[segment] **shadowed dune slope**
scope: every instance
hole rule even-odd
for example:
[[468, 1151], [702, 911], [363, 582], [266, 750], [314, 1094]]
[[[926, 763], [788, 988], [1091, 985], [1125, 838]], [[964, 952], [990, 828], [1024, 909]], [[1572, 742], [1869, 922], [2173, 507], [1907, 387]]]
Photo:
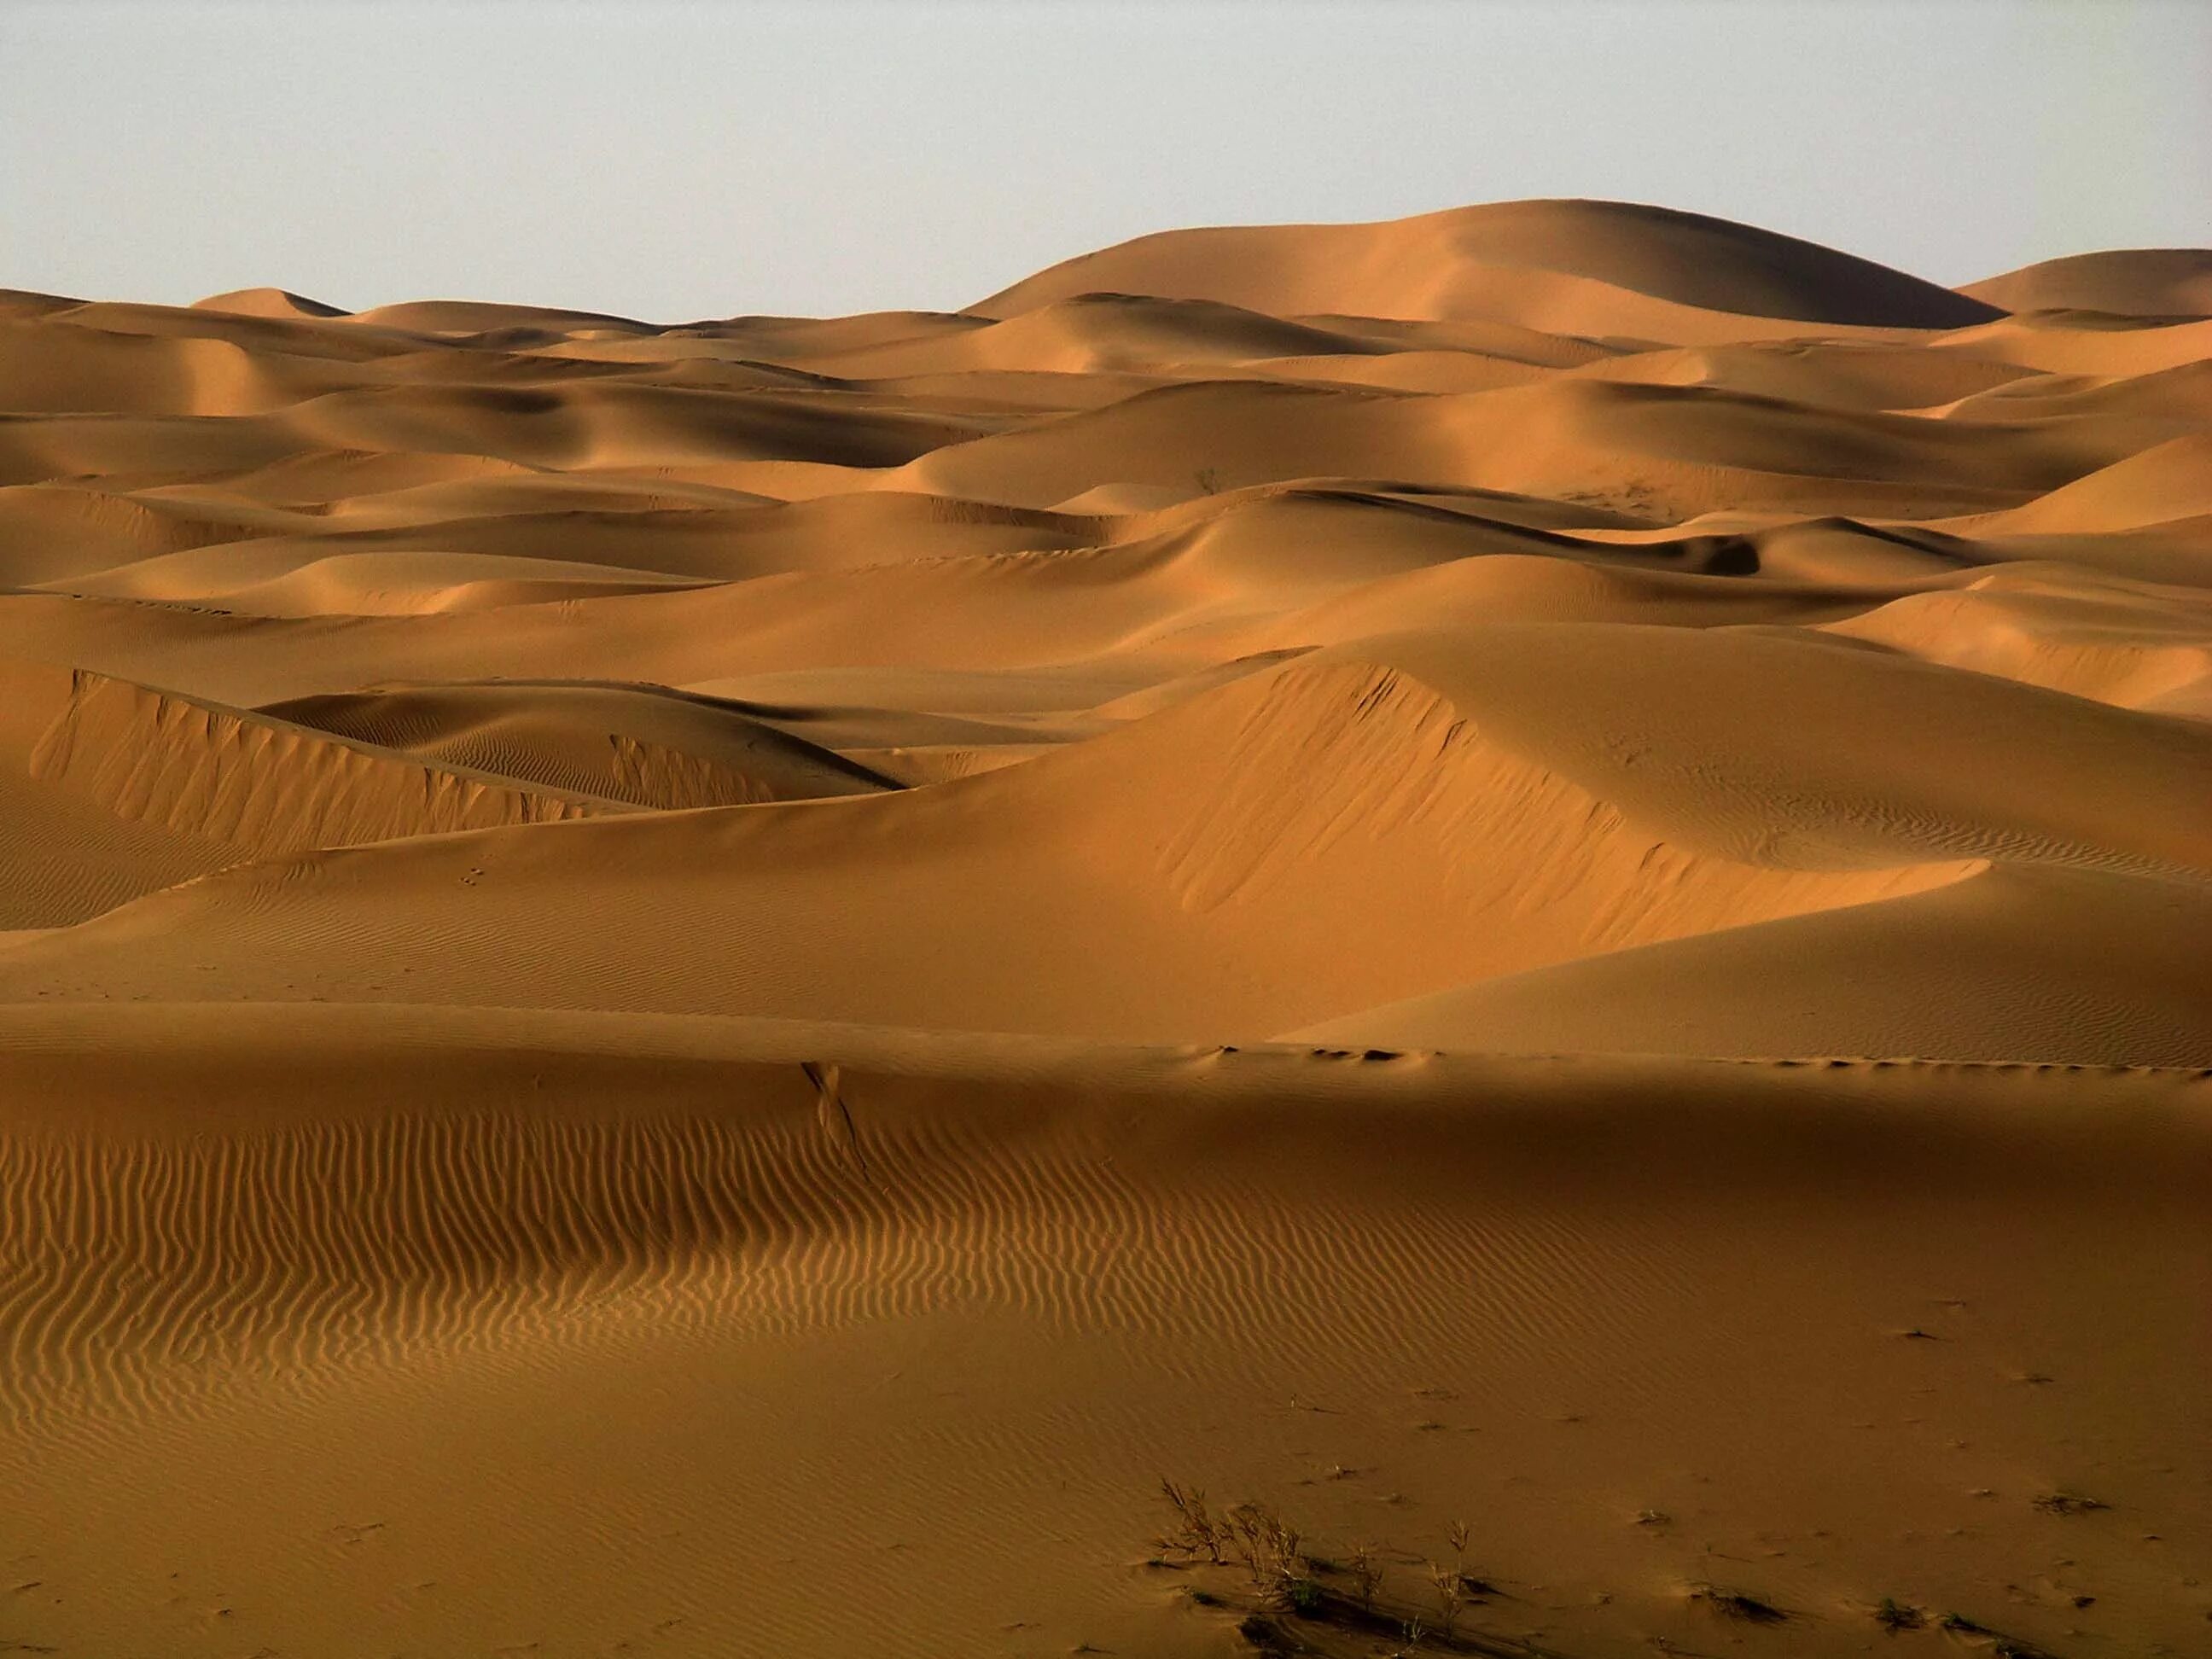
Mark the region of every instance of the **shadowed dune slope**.
[[270, 706], [265, 714], [434, 762], [663, 810], [858, 794], [888, 787], [887, 780], [842, 756], [704, 700], [638, 686], [497, 683], [325, 696]]

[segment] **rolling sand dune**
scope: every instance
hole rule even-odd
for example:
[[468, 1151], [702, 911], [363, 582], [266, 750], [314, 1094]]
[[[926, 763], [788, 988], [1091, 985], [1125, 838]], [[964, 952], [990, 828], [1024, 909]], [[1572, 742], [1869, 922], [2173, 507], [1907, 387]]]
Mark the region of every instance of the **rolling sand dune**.
[[0, 665], [5, 691], [8, 841], [3, 915], [14, 929], [76, 922], [108, 909], [125, 896], [262, 857], [505, 823], [544, 823], [590, 811], [592, 801], [472, 768], [423, 765], [397, 753], [102, 676], [43, 665]]
[[[347, 309], [268, 288], [173, 307], [0, 295], [0, 1649], [88, 1654], [1353, 1654], [2182, 1656], [2212, 1632], [2212, 253], [2137, 250], [2055, 261], [1954, 291], [1795, 239], [1653, 207], [1538, 201], [1376, 224], [1172, 231], [1067, 261], [960, 312], [682, 322], [459, 300]], [[1273, 1506], [1306, 1534], [1297, 1607], [1161, 1538], [1161, 1478]], [[1351, 1564], [1365, 1544], [1382, 1574], [1368, 1611]]]
[[1204, 229], [1158, 234], [1054, 266], [976, 307], [986, 316], [1013, 315], [1073, 294], [1115, 291], [1219, 301], [1287, 315], [1337, 313], [1413, 319], [1474, 317], [1569, 331], [1516, 313], [1525, 307], [1553, 315], [1587, 307], [1605, 326], [1580, 331], [1617, 334], [1621, 315], [1600, 315], [1605, 289], [1624, 295], [1619, 311], [1631, 319], [1662, 315], [1660, 306], [1738, 317], [1875, 327], [1940, 328], [1988, 319], [2001, 308], [1843, 253], [1747, 226], [1644, 205], [1574, 201], [1489, 204], [1382, 224]]
[[1960, 291], [2008, 311], [2083, 310], [2124, 315], [2201, 318], [2212, 315], [2212, 254], [2203, 250], [2148, 249], [2103, 252], [2057, 258], [1969, 285]]

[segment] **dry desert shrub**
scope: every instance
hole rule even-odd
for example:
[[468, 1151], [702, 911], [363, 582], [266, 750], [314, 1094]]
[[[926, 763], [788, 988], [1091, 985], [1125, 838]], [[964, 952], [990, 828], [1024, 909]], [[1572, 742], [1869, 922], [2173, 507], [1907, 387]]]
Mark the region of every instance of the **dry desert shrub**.
[[1301, 1534], [1267, 1506], [1247, 1502], [1229, 1511], [1227, 1530], [1231, 1552], [1245, 1565], [1255, 1590], [1263, 1605], [1308, 1614], [1319, 1611], [1322, 1597], [1307, 1558], [1301, 1553]]
[[1202, 1558], [1212, 1565], [1221, 1565], [1224, 1560], [1224, 1538], [1222, 1528], [1211, 1518], [1203, 1490], [1184, 1488], [1171, 1480], [1162, 1479], [1162, 1493], [1176, 1516], [1175, 1524], [1156, 1541], [1164, 1554], [1177, 1555], [1187, 1560]]
[[1921, 1629], [1925, 1622], [1924, 1615], [1919, 1607], [1885, 1596], [1874, 1611], [1873, 1617], [1877, 1624], [1891, 1632]]
[[1373, 1546], [1364, 1542], [1354, 1547], [1347, 1558], [1346, 1571], [1352, 1582], [1353, 1599], [1363, 1613], [1372, 1613], [1376, 1595], [1382, 1580], [1382, 1569]]
[[[1421, 1653], [1490, 1656], [1490, 1659], [1541, 1659], [1548, 1651], [1521, 1640], [1462, 1629], [1468, 1605], [1500, 1592], [1466, 1570], [1471, 1528], [1456, 1521], [1445, 1531], [1450, 1559], [1429, 1563], [1426, 1586], [1416, 1597], [1388, 1595], [1381, 1546], [1361, 1541], [1334, 1559], [1309, 1553], [1303, 1531], [1278, 1510], [1256, 1500], [1240, 1503], [1217, 1517], [1208, 1507], [1201, 1490], [1163, 1479], [1159, 1489], [1174, 1521], [1156, 1543], [1162, 1557], [1188, 1567], [1224, 1566], [1238, 1571], [1249, 1590], [1190, 1589], [1192, 1601], [1243, 1614], [1237, 1629], [1249, 1648], [1267, 1654], [1349, 1656], [1353, 1653], [1415, 1659]], [[1705, 1587], [1701, 1592], [1738, 1617], [1784, 1616], [1755, 1598]]]
[[2040, 1495], [2032, 1500], [2033, 1507], [2046, 1513], [2070, 1516], [2104, 1510], [2110, 1507], [2100, 1500], [2075, 1493], [2059, 1491]]
[[1750, 1623], [1773, 1624], [1785, 1621], [1790, 1615], [1778, 1606], [1750, 1592], [1706, 1583], [1695, 1586], [1690, 1593], [1692, 1600], [1703, 1602], [1723, 1617]]
[[1429, 1567], [1430, 1581], [1437, 1595], [1438, 1607], [1438, 1628], [1444, 1641], [1449, 1643], [1455, 1638], [1458, 1620], [1465, 1600], [1463, 1577], [1459, 1568], [1432, 1564]]
[[1991, 1638], [1988, 1651], [1996, 1659], [2054, 1659], [2048, 1651], [2024, 1639], [2007, 1635], [1966, 1615], [1954, 1612], [1946, 1612], [1937, 1621], [1937, 1628], [1944, 1632]]

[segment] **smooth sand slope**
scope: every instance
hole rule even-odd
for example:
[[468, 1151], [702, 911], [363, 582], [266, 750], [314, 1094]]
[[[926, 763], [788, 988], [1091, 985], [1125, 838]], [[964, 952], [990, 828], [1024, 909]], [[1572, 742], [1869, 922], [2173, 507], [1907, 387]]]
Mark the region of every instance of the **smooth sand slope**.
[[[176, 308], [0, 294], [0, 1649], [79, 1654], [1806, 1654], [2190, 1655], [2212, 1638], [2212, 253], [2137, 250], [2056, 261], [1954, 291], [1794, 239], [1652, 207], [1501, 204], [1385, 224], [1171, 231], [1059, 264], [963, 312], [676, 324], [470, 301], [344, 308], [271, 288]], [[1274, 1506], [1304, 1532], [1305, 1613], [1269, 1607], [1243, 1572], [1162, 1549], [1161, 1477]]]

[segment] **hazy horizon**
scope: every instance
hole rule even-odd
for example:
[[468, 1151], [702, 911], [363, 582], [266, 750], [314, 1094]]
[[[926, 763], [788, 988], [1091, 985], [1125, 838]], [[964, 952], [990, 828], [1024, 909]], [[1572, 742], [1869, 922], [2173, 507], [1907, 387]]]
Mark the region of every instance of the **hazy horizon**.
[[1147, 232], [1191, 224], [1382, 219], [1499, 198], [1588, 197], [1650, 202], [1765, 225], [1953, 284], [2094, 248], [2212, 244], [2212, 131], [2198, 77], [2212, 59], [2212, 9], [2134, 0], [2094, 6], [2022, 0], [1747, 5], [1706, 0], [1576, 4], [1105, 3], [520, 5], [514, 3], [31, 4], [0, 13], [0, 133], [20, 161], [0, 181], [1, 286], [176, 304], [239, 287], [278, 285], [350, 308], [428, 297], [495, 298], [659, 318], [962, 307], [1058, 259]]

